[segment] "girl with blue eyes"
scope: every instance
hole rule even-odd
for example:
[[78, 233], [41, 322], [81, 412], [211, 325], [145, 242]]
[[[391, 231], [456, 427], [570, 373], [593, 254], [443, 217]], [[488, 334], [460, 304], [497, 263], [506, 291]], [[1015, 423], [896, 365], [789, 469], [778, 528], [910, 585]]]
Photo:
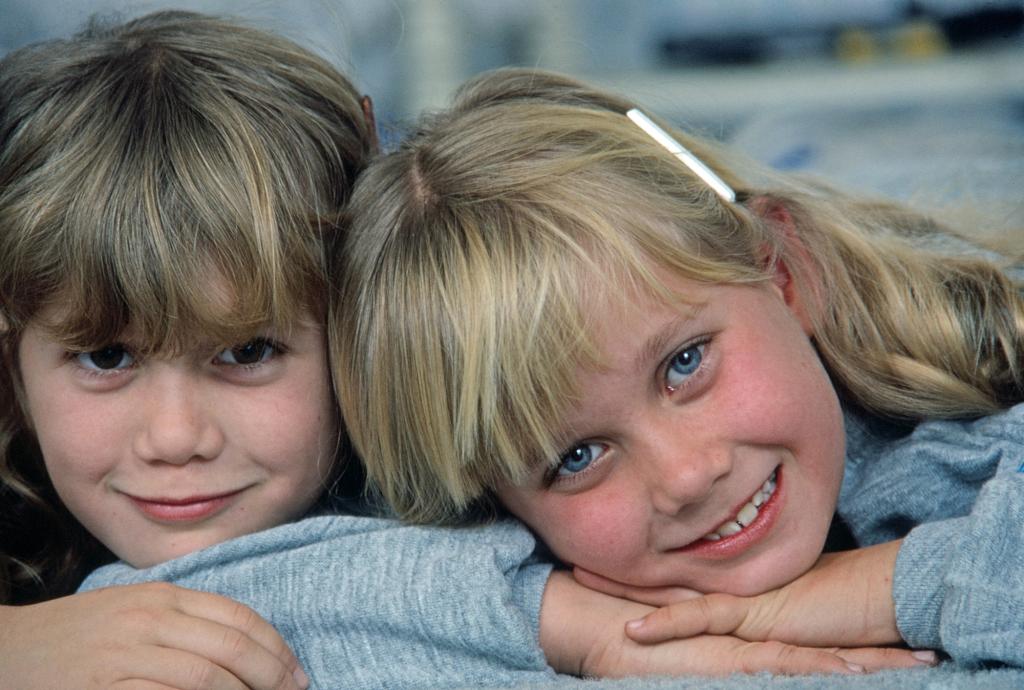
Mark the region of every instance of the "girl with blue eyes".
[[[1024, 301], [1012, 267], [929, 218], [889, 203], [849, 197], [821, 184], [764, 170], [724, 147], [660, 127], [627, 101], [557, 75], [510, 69], [483, 75], [464, 86], [450, 109], [430, 119], [396, 151], [375, 162], [358, 183], [350, 209], [354, 229], [337, 258], [351, 299], [334, 306], [331, 341], [343, 414], [372, 481], [400, 516], [415, 522], [459, 522], [501, 506], [531, 527], [580, 581], [609, 593], [658, 604], [714, 592], [714, 608], [686, 600], [629, 628], [643, 642], [711, 633], [823, 646], [885, 644], [943, 651], [965, 665], [992, 661], [1024, 667], [1024, 580], [1005, 575], [1024, 559], [1024, 514]], [[821, 557], [825, 542], [848, 550]]]

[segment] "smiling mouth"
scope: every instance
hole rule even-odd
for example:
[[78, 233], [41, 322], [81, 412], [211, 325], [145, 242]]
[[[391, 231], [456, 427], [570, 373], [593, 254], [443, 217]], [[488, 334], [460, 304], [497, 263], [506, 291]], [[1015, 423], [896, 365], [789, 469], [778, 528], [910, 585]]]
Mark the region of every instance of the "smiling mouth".
[[180, 499], [162, 498], [146, 499], [128, 495], [132, 502], [145, 514], [158, 522], [173, 523], [188, 523], [203, 520], [226, 508], [244, 489], [213, 496], [198, 496]]
[[710, 533], [701, 538], [705, 541], [714, 542], [739, 533], [757, 519], [761, 508], [774, 494], [777, 487], [777, 468], [762, 485], [748, 500], [740, 509], [736, 515], [723, 523]]

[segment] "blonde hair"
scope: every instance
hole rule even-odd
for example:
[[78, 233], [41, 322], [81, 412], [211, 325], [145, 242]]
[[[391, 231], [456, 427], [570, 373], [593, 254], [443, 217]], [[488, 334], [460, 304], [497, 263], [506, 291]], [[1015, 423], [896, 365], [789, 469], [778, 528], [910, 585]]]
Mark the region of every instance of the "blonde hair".
[[[83, 560], [99, 548], [62, 508], [42, 469], [38, 448], [20, 409], [17, 345], [25, 326], [51, 305], [59, 314], [57, 322], [44, 324], [70, 348], [88, 350], [113, 342], [130, 326], [134, 345], [145, 352], [172, 352], [202, 337], [237, 343], [267, 324], [286, 328], [304, 312], [325, 319], [328, 288], [325, 253], [357, 173], [369, 162], [375, 141], [353, 85], [323, 60], [287, 40], [233, 21], [186, 12], [159, 12], [114, 27], [95, 24], [73, 38], [25, 47], [0, 61], [0, 341], [4, 362], [0, 377], [0, 491], [5, 506], [4, 553], [0, 555], [0, 602], [15, 596], [13, 589], [52, 597], [74, 585]], [[25, 523], [34, 525], [27, 555], [16, 556], [9, 548]]]
[[[576, 368], [601, 363], [587, 320], [594, 304], [627, 299], [639, 289], [671, 301], [652, 270], [658, 268], [704, 283], [759, 283], [783, 260], [812, 313], [815, 343], [844, 398], [875, 413], [908, 420], [984, 414], [1023, 398], [1024, 311], [1020, 290], [991, 262], [915, 250], [914, 239], [943, 236], [944, 230], [930, 219], [893, 205], [850, 198], [823, 186], [763, 171], [724, 147], [675, 131], [675, 135], [739, 193], [746, 203], [727, 203], [623, 115], [632, 104], [557, 75], [509, 69], [481, 76], [463, 88], [452, 109], [428, 119], [398, 150], [375, 163], [359, 181], [350, 206], [352, 228], [337, 263], [342, 267], [344, 300], [336, 303], [329, 318], [336, 385], [346, 424], [371, 480], [400, 515], [411, 521], [453, 522], [501, 481], [516, 481], [538, 463], [555, 461], [554, 425], [574, 398]], [[781, 222], [763, 208], [784, 208], [791, 221]]]

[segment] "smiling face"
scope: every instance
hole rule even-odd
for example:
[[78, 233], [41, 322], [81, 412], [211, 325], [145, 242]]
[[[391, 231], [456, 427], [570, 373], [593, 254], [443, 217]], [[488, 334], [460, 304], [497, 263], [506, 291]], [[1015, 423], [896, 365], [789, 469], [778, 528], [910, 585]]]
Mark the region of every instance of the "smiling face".
[[837, 396], [810, 340], [808, 320], [783, 271], [776, 282], [758, 286], [709, 286], [672, 278], [665, 284], [695, 307], [674, 308], [645, 296], [626, 306], [604, 305], [595, 319], [595, 340], [604, 355], [603, 366], [579, 371], [578, 401], [558, 427], [565, 451], [556, 469], [540, 467], [524, 484], [500, 486], [496, 493], [509, 510], [533, 528], [560, 559], [620, 582], [646, 586], [679, 585], [706, 592], [756, 594], [787, 582], [809, 568], [820, 554], [836, 504], [844, 458], [844, 430]]
[[302, 515], [322, 492], [336, 451], [337, 430], [321, 329], [303, 320], [284, 334], [269, 333], [237, 346], [201, 345], [174, 357], [135, 357], [130, 340], [86, 353], [68, 352], [37, 320], [24, 330], [18, 352], [27, 410], [50, 476], [62, 501], [86, 528], [120, 558], [137, 567], [147, 567], [238, 536], [275, 526]]

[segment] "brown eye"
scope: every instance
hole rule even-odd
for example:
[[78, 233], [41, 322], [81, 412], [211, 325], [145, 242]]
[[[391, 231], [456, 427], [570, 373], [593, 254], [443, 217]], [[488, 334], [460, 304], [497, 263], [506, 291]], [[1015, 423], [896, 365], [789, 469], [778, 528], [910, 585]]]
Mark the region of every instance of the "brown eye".
[[235, 365], [249, 365], [261, 363], [273, 357], [277, 350], [273, 343], [263, 338], [258, 338], [222, 351], [217, 356], [217, 361], [224, 364]]
[[79, 365], [86, 369], [107, 371], [127, 368], [134, 364], [134, 359], [123, 345], [116, 344], [88, 352], [78, 353], [75, 358]]

